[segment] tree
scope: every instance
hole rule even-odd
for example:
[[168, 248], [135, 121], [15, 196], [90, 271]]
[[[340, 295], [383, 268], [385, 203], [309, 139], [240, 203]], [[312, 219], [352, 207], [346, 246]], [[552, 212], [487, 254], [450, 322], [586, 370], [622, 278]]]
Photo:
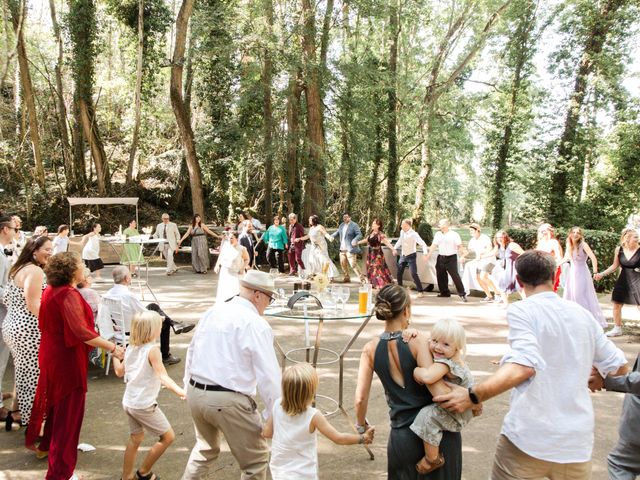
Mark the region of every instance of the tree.
[[574, 85], [570, 98], [563, 129], [558, 145], [556, 165], [551, 184], [551, 196], [548, 214], [548, 220], [554, 224], [563, 225], [570, 219], [571, 205], [575, 202], [576, 196], [568, 193], [571, 174], [579, 163], [574, 156], [574, 150], [579, 127], [580, 114], [587, 91], [588, 78], [594, 71], [598, 64], [598, 57], [602, 51], [610, 31], [615, 24], [618, 12], [627, 4], [627, 0], [605, 0], [598, 2], [600, 6], [585, 19], [589, 27], [584, 40], [584, 45], [575, 76]]
[[170, 96], [173, 110], [180, 133], [182, 143], [186, 156], [187, 167], [189, 172], [193, 212], [198, 213], [204, 217], [205, 212], [204, 205], [201, 168], [198, 161], [194, 136], [183, 95], [182, 77], [188, 25], [193, 8], [195, 0], [183, 0], [176, 21], [175, 43], [171, 67]]
[[272, 143], [273, 133], [273, 123], [272, 100], [271, 98], [273, 69], [271, 54], [271, 46], [273, 30], [273, 4], [272, 0], [263, 0], [263, 4], [266, 26], [266, 38], [265, 45], [263, 49], [263, 62], [261, 78], [263, 93], [263, 108], [264, 124], [263, 153], [265, 157], [265, 163], [264, 188], [265, 192], [264, 205], [264, 212], [267, 219], [273, 218], [272, 212], [273, 202], [272, 196], [273, 180], [273, 147]]
[[390, 0], [389, 9], [389, 62], [387, 94], [388, 100], [388, 109], [387, 113], [388, 123], [387, 128], [388, 150], [387, 181], [386, 212], [388, 220], [388, 231], [395, 231], [398, 226], [399, 221], [398, 188], [398, 170], [399, 166], [398, 162], [397, 145], [397, 74], [398, 52], [398, 39], [400, 32], [400, 21], [398, 7], [398, 0]]
[[138, 0], [138, 19], [137, 26], [138, 40], [137, 51], [136, 74], [135, 103], [135, 116], [132, 143], [129, 155], [129, 160], [127, 165], [126, 178], [126, 184], [131, 185], [133, 178], [133, 169], [138, 142], [138, 138], [140, 126], [141, 108], [142, 81], [143, 75], [143, 61], [144, 39], [144, 0]]

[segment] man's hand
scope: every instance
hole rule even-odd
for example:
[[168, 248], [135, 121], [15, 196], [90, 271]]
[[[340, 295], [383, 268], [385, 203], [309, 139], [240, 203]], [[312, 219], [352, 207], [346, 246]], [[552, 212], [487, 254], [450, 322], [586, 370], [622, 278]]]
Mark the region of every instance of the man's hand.
[[368, 427], [364, 434], [363, 433], [364, 439], [364, 444], [367, 445], [371, 444], [373, 441], [375, 433], [375, 427], [373, 426], [368, 426]]
[[592, 392], [601, 391], [604, 387], [604, 380], [599, 373], [595, 367], [592, 367], [591, 373], [589, 377], [588, 383], [588, 387]]
[[452, 389], [450, 393], [439, 395], [433, 398], [435, 402], [439, 403], [442, 408], [454, 412], [461, 413], [474, 406], [469, 397], [469, 394], [467, 389], [458, 385], [447, 382], [447, 384]]
[[177, 254], [179, 250], [179, 247], [176, 247], [175, 251], [174, 249], [174, 254]]
[[121, 346], [116, 346], [116, 348], [112, 354], [112, 356], [118, 359], [119, 360], [123, 360], [124, 358], [125, 351], [123, 347]]
[[394, 257], [398, 255], [398, 253], [396, 249], [394, 249], [393, 248], [392, 253]]

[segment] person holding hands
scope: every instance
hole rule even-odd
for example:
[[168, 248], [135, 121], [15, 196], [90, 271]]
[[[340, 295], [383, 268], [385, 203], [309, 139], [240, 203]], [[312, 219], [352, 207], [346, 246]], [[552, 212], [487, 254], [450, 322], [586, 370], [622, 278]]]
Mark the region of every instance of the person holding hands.
[[403, 274], [408, 265], [415, 284], [419, 297], [423, 297], [423, 288], [417, 270], [417, 245], [421, 246], [423, 250], [423, 255], [426, 260], [428, 257], [428, 248], [426, 243], [415, 230], [412, 229], [412, 220], [408, 218], [402, 220], [400, 236], [395, 245], [393, 251], [394, 256], [398, 255], [397, 249], [400, 249], [400, 257], [398, 261], [397, 278], [398, 285], [403, 286]]

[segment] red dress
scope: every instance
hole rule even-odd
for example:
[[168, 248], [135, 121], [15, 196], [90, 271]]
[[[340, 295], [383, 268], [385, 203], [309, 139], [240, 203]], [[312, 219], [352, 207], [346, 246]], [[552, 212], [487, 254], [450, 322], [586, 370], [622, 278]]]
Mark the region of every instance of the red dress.
[[393, 280], [389, 269], [386, 263], [382, 247], [382, 243], [385, 239], [384, 234], [380, 233], [376, 234], [372, 233], [368, 238], [367, 275], [369, 281], [374, 288], [381, 288], [388, 284], [393, 283]]
[[[84, 398], [87, 388], [88, 354], [94, 348], [84, 343], [98, 336], [94, 327], [92, 310], [76, 289], [68, 285], [59, 287], [48, 286], [43, 293], [38, 320], [41, 337], [39, 356], [40, 373], [32, 413], [26, 435], [26, 446], [33, 449], [41, 428], [42, 422], [46, 419], [45, 437], [40, 443], [39, 449], [50, 450], [49, 461], [49, 471], [56, 460], [53, 456], [69, 454], [74, 456], [71, 450], [76, 451], [77, 442], [84, 412]], [[69, 409], [76, 409], [82, 404], [82, 412], [68, 412]], [[64, 424], [64, 419], [69, 419], [70, 424]], [[46, 478], [55, 478], [48, 474]], [[65, 463], [61, 458], [60, 465]], [[75, 417], [71, 420], [70, 413]]]

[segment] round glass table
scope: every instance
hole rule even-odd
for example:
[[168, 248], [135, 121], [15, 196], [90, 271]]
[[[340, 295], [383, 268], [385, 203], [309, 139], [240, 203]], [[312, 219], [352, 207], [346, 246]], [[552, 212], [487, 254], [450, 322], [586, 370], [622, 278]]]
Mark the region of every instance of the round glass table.
[[[344, 375], [344, 359], [349, 350], [371, 319], [373, 312], [361, 313], [357, 312], [357, 303], [352, 310], [347, 303], [346, 310], [330, 308], [315, 308], [309, 301], [305, 307], [304, 302], [299, 302], [293, 310], [285, 306], [276, 304], [265, 311], [265, 316], [281, 319], [299, 321], [304, 325], [304, 346], [292, 348], [285, 351], [276, 337], [275, 346], [282, 359], [282, 368], [284, 372], [287, 360], [293, 363], [309, 362], [313, 367], [338, 364], [338, 400], [326, 394], [317, 394], [316, 397], [327, 401], [333, 405], [332, 409], [323, 410], [326, 416], [341, 412], [348, 421], [354, 431], [357, 432], [355, 424], [346, 411], [343, 405]], [[338, 350], [329, 349], [321, 346], [322, 336], [325, 321], [332, 323], [359, 319], [359, 325], [354, 332]], [[363, 445], [369, 454], [370, 458], [375, 458], [372, 452], [367, 446]], [[310, 332], [315, 325], [315, 336], [313, 340]], [[322, 359], [321, 354], [329, 358]]]

